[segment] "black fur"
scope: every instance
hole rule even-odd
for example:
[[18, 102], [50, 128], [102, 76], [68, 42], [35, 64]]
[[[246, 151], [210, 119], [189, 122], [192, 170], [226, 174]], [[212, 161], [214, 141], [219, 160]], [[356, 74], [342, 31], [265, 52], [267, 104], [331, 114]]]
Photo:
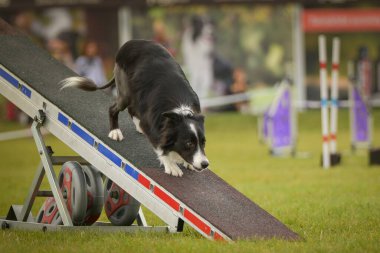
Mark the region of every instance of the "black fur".
[[126, 73], [128, 85], [126, 101], [128, 110], [131, 116], [135, 116], [141, 120], [140, 125], [144, 132], [150, 140], [154, 147], [158, 147], [162, 140], [163, 131], [170, 123], [170, 118], [164, 116], [163, 113], [170, 111], [183, 104], [189, 105], [196, 115], [200, 113], [200, 105], [198, 97], [191, 87], [182, 70], [165, 48], [158, 44], [150, 41], [138, 40], [132, 40], [123, 45], [116, 56], [116, 64]]
[[[130, 115], [140, 120], [140, 127], [155, 149], [161, 162], [165, 165], [165, 172], [178, 176], [183, 175], [179, 168], [173, 168], [172, 163], [182, 164], [191, 169], [201, 170], [208, 167], [208, 161], [204, 153], [205, 138], [204, 133], [204, 118], [200, 113], [200, 105], [198, 97], [191, 87], [182, 70], [165, 48], [155, 42], [143, 40], [131, 40], [124, 44], [117, 53], [114, 74], [114, 79], [107, 83], [107, 87], [116, 82], [118, 93], [115, 103], [109, 109], [110, 130], [118, 129], [118, 113], [127, 108]], [[71, 86], [90, 91], [105, 88], [97, 86], [89, 79], [78, 77], [74, 77], [63, 80], [64, 88]], [[177, 111], [181, 107], [185, 109]], [[183, 160], [178, 158], [177, 153]]]

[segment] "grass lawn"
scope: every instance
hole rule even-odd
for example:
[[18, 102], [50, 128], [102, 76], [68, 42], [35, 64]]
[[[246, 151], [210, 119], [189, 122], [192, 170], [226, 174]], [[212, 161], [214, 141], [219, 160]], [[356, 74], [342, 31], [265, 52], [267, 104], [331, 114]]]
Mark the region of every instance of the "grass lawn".
[[[304, 241], [292, 242], [277, 240], [257, 240], [228, 243], [208, 241], [186, 225], [184, 232], [179, 234], [149, 233], [126, 234], [122, 233], [70, 232], [50, 232], [0, 231], [0, 252], [166, 252], [380, 252], [380, 166], [369, 167], [367, 154], [363, 151], [353, 154], [350, 150], [348, 111], [342, 110], [339, 117], [339, 148], [343, 156], [343, 163], [334, 169], [324, 170], [319, 167], [321, 150], [320, 115], [317, 110], [299, 114], [299, 130], [298, 151], [310, 153], [309, 158], [274, 158], [269, 156], [267, 148], [257, 140], [256, 117], [233, 114], [222, 114], [208, 115], [206, 122], [207, 140], [207, 152], [210, 159], [213, 171], [303, 237]], [[38, 161], [38, 155], [32, 138], [0, 142], [0, 215], [5, 215], [11, 204], [22, 204], [32, 180]], [[53, 147], [56, 155], [69, 155], [73, 152], [53, 136], [46, 136], [46, 142]], [[374, 144], [380, 147], [380, 109], [374, 112]], [[149, 225], [164, 225], [155, 215], [147, 211], [146, 215]], [[18, 128], [17, 125], [0, 121], [0, 132]], [[35, 216], [42, 203], [40, 199], [33, 210]], [[101, 220], [107, 219], [103, 213]]]

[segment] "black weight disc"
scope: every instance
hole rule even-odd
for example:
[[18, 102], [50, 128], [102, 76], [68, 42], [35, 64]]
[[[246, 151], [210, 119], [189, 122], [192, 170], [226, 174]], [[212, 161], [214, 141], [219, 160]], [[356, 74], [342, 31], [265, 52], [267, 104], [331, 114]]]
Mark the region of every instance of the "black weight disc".
[[105, 181], [104, 194], [104, 203], [106, 215], [113, 225], [122, 226], [128, 226], [132, 224], [136, 218], [140, 207], [140, 203], [111, 180], [107, 178]]

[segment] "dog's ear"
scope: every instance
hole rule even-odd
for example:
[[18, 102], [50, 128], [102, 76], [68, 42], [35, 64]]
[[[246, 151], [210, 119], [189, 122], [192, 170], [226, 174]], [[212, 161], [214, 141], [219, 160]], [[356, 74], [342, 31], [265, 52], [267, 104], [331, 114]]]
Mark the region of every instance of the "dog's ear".
[[162, 116], [171, 120], [175, 122], [178, 122], [182, 120], [183, 118], [182, 116], [172, 111], [169, 111], [162, 113]]

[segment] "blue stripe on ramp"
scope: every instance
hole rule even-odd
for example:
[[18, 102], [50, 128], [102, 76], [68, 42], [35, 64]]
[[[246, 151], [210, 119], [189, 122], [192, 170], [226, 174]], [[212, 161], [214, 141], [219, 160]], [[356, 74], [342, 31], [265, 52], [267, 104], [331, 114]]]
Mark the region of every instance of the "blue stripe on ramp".
[[127, 173], [128, 174], [134, 178], [134, 179], [138, 180], [138, 177], [139, 173], [131, 167], [128, 165], [126, 165], [125, 168], [125, 170]]
[[121, 167], [122, 163], [122, 160], [115, 154], [103, 145], [100, 142], [98, 146], [98, 151], [101, 153], [115, 164], [119, 167]]
[[0, 70], [0, 76], [1, 76], [11, 84], [15, 87], [18, 88], [19, 86], [19, 82], [13, 77], [3, 69], [1, 67]]
[[32, 94], [31, 90], [26, 87], [27, 86], [21, 85], [21, 92], [27, 96], [29, 98], [31, 98], [31, 92]]
[[94, 141], [95, 141], [93, 137], [92, 137], [78, 126], [74, 123], [72, 123], [71, 128], [74, 133], [75, 133], [84, 140], [92, 146], [94, 145]]
[[69, 119], [61, 113], [59, 113], [58, 116], [58, 120], [66, 126], [68, 126], [69, 122]]

